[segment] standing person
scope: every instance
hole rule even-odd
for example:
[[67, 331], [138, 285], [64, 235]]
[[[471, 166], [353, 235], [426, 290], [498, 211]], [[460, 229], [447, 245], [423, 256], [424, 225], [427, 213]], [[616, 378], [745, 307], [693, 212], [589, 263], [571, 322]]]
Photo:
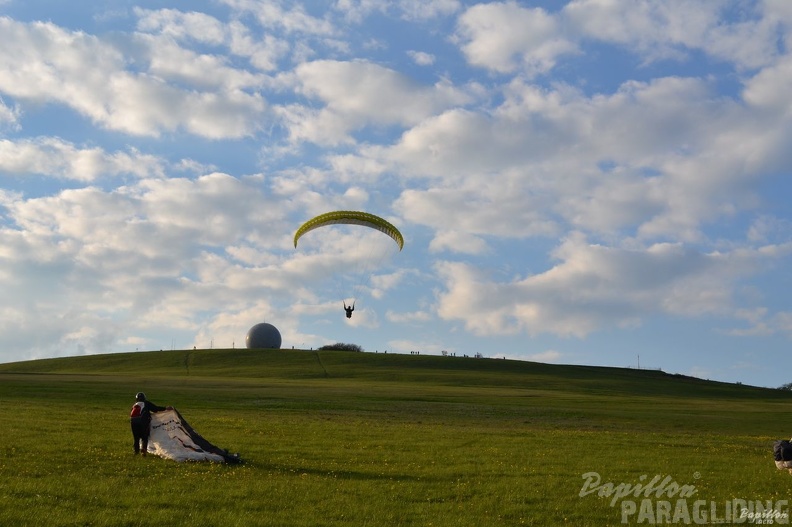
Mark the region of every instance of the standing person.
[[136, 401], [133, 406], [130, 415], [130, 420], [131, 428], [134, 440], [134, 453], [137, 454], [142, 451], [142, 455], [146, 457], [150, 431], [151, 413], [172, 409], [172, 407], [161, 407], [147, 400], [143, 392], [136, 393]]

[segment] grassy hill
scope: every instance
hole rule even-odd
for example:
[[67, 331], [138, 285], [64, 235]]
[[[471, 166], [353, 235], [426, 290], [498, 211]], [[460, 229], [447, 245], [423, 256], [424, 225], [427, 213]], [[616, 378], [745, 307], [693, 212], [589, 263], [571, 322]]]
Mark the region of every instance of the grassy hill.
[[583, 393], [748, 398], [754, 397], [788, 399], [792, 394], [778, 390], [705, 380], [653, 370], [587, 366], [559, 365], [522, 361], [394, 354], [362, 353], [335, 351], [226, 349], [222, 350], [173, 350], [70, 357], [0, 364], [0, 373], [106, 374], [181, 377], [215, 377], [277, 379], [317, 379], [324, 378], [393, 381], [454, 386], [488, 386], [525, 388], [531, 386]]
[[[658, 371], [559, 365], [492, 359], [321, 351], [232, 349], [159, 351], [49, 359], [0, 365], [0, 407], [4, 413], [0, 470], [15, 477], [0, 479], [0, 525], [120, 525], [189, 524], [195, 518], [202, 525], [621, 525], [622, 502], [580, 493], [584, 473], [597, 472], [605, 482], [636, 484], [641, 476], [668, 475], [681, 485], [695, 485], [698, 498], [716, 503], [738, 498], [751, 501], [787, 499], [792, 479], [774, 467], [770, 451], [773, 440], [792, 434], [787, 426], [792, 408], [791, 392], [702, 380]], [[173, 404], [207, 439], [243, 455], [244, 465], [233, 467], [134, 459], [125, 415], [136, 391], [143, 390], [158, 404]]]

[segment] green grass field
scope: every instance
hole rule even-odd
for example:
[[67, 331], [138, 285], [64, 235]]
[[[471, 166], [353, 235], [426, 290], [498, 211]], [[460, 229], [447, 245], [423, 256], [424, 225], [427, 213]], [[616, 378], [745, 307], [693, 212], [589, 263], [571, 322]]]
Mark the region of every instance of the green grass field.
[[[791, 435], [792, 392], [705, 381], [653, 371], [552, 365], [502, 360], [361, 353], [300, 351], [200, 350], [135, 353], [53, 359], [0, 365], [0, 526], [137, 525], [266, 526], [434, 526], [683, 524], [750, 523], [756, 520], [719, 521], [738, 503], [753, 508], [756, 501], [780, 506], [792, 498], [792, 476], [773, 465], [772, 442]], [[174, 405], [198, 432], [219, 446], [241, 454], [244, 464], [179, 463], [154, 457], [134, 457], [127, 415], [135, 393], [142, 390], [158, 405]], [[614, 497], [616, 486], [647, 484], [657, 475], [672, 483], [637, 496]], [[677, 503], [681, 496], [672, 485], [691, 491], [687, 521], [683, 510], [666, 511], [662, 502]], [[583, 493], [586, 473], [598, 473], [602, 485]]]

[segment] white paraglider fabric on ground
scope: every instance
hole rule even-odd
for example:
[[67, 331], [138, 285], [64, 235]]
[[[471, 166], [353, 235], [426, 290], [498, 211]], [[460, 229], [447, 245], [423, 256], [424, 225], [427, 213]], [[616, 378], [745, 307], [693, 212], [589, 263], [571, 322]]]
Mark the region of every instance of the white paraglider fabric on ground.
[[776, 467], [780, 470], [788, 470], [792, 475], [792, 461], [783, 461], [777, 460], [775, 461]]
[[780, 470], [788, 470], [791, 475], [792, 473], [792, 439], [788, 440], [779, 440], [774, 442], [774, 455], [776, 467]]
[[209, 461], [221, 463], [234, 463], [240, 461], [238, 454], [230, 454], [226, 451], [210, 443], [194, 430], [175, 408], [152, 414], [152, 418], [148, 448], [148, 452], [162, 457], [180, 462], [187, 461]]

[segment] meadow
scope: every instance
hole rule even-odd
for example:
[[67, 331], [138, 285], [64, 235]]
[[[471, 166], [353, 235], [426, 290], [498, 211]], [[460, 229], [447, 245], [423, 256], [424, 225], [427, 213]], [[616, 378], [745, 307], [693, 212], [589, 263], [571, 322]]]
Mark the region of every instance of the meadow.
[[[792, 392], [707, 381], [655, 371], [556, 365], [492, 359], [292, 350], [175, 350], [52, 359], [0, 365], [0, 526], [133, 526], [164, 525], [238, 526], [438, 526], [684, 524], [757, 523], [753, 518], [734, 518], [732, 507], [768, 503], [783, 507], [792, 497], [792, 476], [773, 465], [772, 442], [791, 435]], [[174, 406], [206, 439], [243, 457], [243, 464], [182, 463], [133, 455], [127, 414], [135, 393], [142, 390], [157, 404]], [[676, 503], [683, 497], [690, 516], [663, 509], [662, 502]], [[640, 494], [618, 497], [616, 493], [629, 491]], [[641, 490], [652, 481], [667, 481]], [[693, 511], [695, 501], [707, 506]]]

